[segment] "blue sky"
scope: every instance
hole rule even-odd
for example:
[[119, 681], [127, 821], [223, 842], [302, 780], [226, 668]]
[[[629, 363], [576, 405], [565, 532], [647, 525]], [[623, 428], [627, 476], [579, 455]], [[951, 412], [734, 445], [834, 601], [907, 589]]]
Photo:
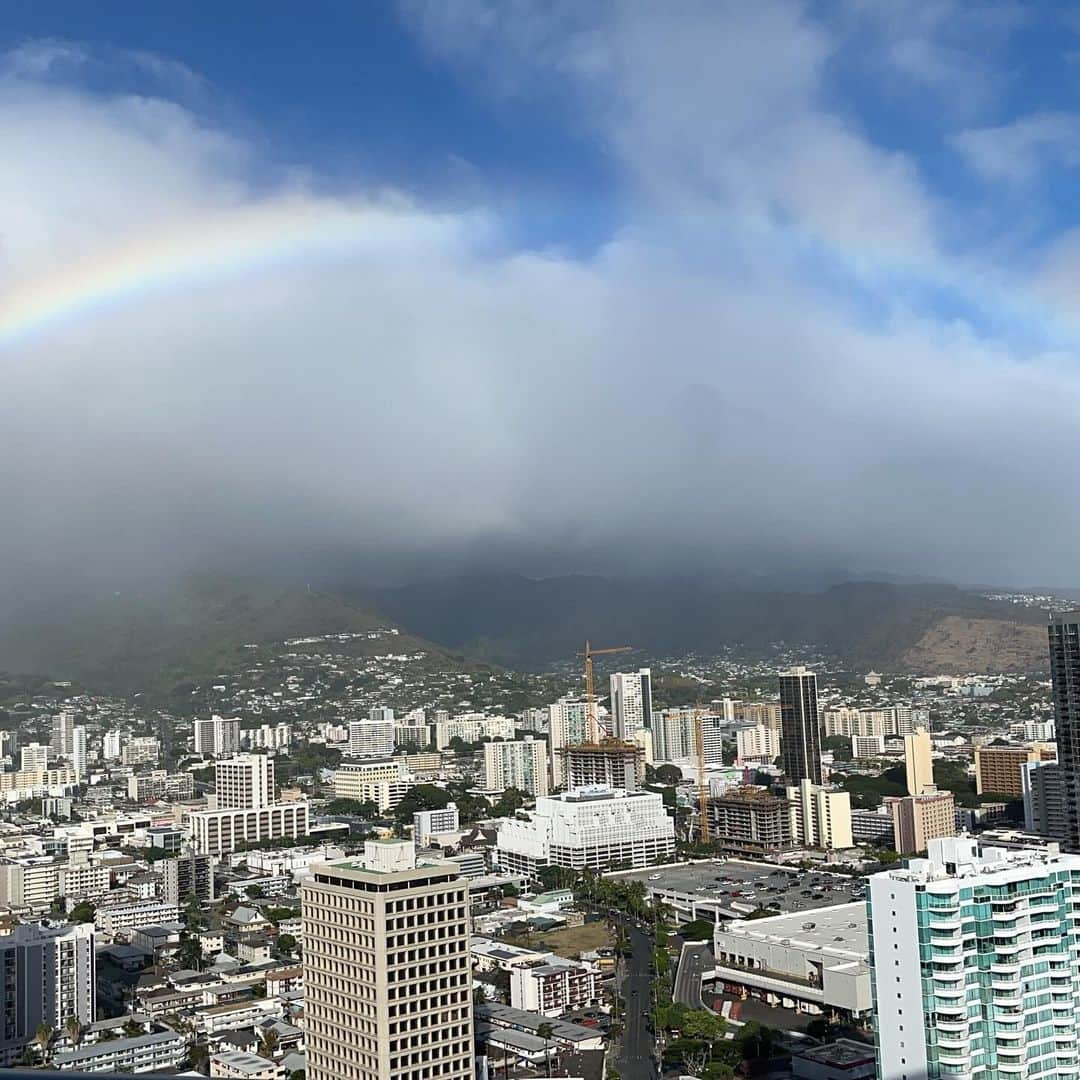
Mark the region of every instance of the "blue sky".
[[[534, 572], [692, 569], [886, 571], [963, 580], [1076, 584], [1073, 541], [1080, 519], [1046, 465], [1048, 445], [1066, 462], [1080, 454], [1080, 223], [1074, 195], [1080, 162], [1080, 20], [1069, 6], [927, 0], [917, 3], [683, 0], [677, 4], [402, 0], [397, 4], [6, 3], [0, 46], [0, 357], [11, 392], [0, 403], [0, 458], [19, 463], [0, 494], [23, 510], [0, 544], [9, 565], [96, 563], [79, 544], [98, 536], [99, 561], [138, 565], [351, 552], [381, 577], [493, 564]], [[79, 295], [96, 274], [114, 286]], [[40, 308], [32, 333], [11, 330]], [[118, 541], [115, 516], [136, 516]], [[41, 427], [63, 433], [42, 449]]]

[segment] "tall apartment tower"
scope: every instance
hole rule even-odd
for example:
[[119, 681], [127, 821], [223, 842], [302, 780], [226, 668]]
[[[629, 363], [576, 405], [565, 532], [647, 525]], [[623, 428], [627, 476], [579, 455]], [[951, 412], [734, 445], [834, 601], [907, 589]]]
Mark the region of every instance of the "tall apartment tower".
[[1049, 646], [1057, 746], [1064, 796], [1064, 833], [1062, 844], [1067, 851], [1080, 852], [1080, 610], [1052, 615], [1049, 626]]
[[781, 761], [788, 784], [795, 784], [804, 779], [809, 779], [816, 785], [822, 785], [820, 717], [818, 707], [816, 675], [804, 667], [796, 667], [779, 675], [781, 718]]
[[473, 1080], [474, 1066], [468, 887], [456, 864], [417, 858], [412, 841], [367, 841], [364, 858], [312, 866], [312, 877], [302, 884], [307, 1080]]
[[194, 752], [198, 755], [222, 757], [237, 753], [240, 749], [240, 718], [225, 718], [215, 715], [208, 719], [196, 719], [193, 726], [194, 732]]
[[395, 713], [393, 708], [376, 706], [369, 709], [368, 720], [375, 722], [386, 722], [395, 723]]
[[216, 809], [262, 809], [274, 803], [275, 787], [274, 763], [272, 756], [260, 754], [245, 754], [217, 762], [215, 766], [215, 779], [217, 802]]
[[925, 728], [919, 727], [913, 733], [904, 736], [905, 769], [907, 793], [912, 796], [921, 795], [934, 787], [932, 760], [932, 745], [929, 733]]
[[87, 772], [88, 760], [87, 734], [84, 726], [76, 726], [72, 733], [72, 743], [71, 762], [75, 772], [77, 781], [81, 783], [85, 778]]
[[911, 859], [905, 868], [872, 875], [868, 880], [868, 921], [878, 1079], [892, 1080], [940, 1080], [945, 1077], [1076, 1077], [1080, 1071], [1077, 1062], [1077, 1029], [1080, 1022], [1080, 937], [1073, 919], [1073, 906], [1080, 895], [1080, 857], [1027, 849], [981, 848], [973, 838], [930, 839], [927, 858]]
[[363, 757], [386, 758], [392, 756], [395, 746], [395, 727], [391, 710], [379, 710], [373, 709], [372, 712], [391, 712], [391, 719], [374, 719], [350, 721], [348, 725], [349, 734], [348, 757]]
[[631, 741], [638, 731], [651, 728], [652, 717], [651, 670], [643, 668], [634, 673], [618, 673], [610, 675], [610, 695], [612, 719], [612, 735], [620, 741]]
[[75, 714], [69, 710], [63, 710], [53, 718], [51, 742], [51, 746], [56, 756], [70, 759], [73, 748], [73, 736], [75, 724]]
[[547, 745], [546, 740], [527, 737], [522, 740], [490, 742], [484, 744], [484, 767], [485, 787], [489, 790], [502, 790], [513, 788], [531, 796], [543, 796], [549, 794], [549, 771]]

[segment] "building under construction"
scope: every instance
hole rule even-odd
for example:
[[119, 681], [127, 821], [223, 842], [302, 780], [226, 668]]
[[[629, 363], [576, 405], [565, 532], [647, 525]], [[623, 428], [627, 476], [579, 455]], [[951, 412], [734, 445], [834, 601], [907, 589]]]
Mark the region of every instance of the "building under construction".
[[613, 739], [565, 747], [560, 750], [566, 789], [571, 790], [579, 787], [599, 785], [615, 789], [631, 792], [642, 790], [644, 784], [646, 761], [644, 748], [640, 744], [620, 742]]

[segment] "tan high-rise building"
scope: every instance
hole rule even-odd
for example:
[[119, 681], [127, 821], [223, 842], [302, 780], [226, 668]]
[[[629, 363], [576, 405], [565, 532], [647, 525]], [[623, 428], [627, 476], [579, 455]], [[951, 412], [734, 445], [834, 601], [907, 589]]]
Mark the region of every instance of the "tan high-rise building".
[[950, 792], [931, 792], [924, 794], [891, 799], [887, 800], [893, 821], [895, 851], [903, 855], [927, 851], [928, 840], [956, 836], [956, 828], [954, 795]]
[[411, 841], [367, 841], [363, 858], [312, 866], [312, 878], [302, 886], [304, 949], [303, 960], [308, 1080], [472, 1080], [474, 1071], [468, 887], [455, 864], [417, 858]]
[[215, 766], [216, 809], [260, 809], [274, 804], [275, 790], [274, 763], [270, 756], [259, 754], [245, 754], [224, 760], [219, 760]]
[[983, 746], [975, 749], [976, 791], [978, 795], [989, 794], [1021, 798], [1023, 794], [1023, 766], [1031, 762], [1056, 760], [1056, 751], [1051, 747], [1043, 745], [1036, 747]]
[[904, 736], [906, 783], [908, 795], [920, 795], [933, 788], [932, 744], [929, 732], [924, 727], [917, 727], [913, 733]]

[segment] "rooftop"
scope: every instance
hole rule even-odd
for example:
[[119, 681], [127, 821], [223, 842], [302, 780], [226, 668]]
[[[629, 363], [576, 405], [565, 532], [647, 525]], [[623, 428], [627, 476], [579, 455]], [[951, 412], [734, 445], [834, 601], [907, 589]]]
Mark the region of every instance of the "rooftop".
[[808, 914], [799, 912], [754, 920], [735, 920], [725, 924], [722, 933], [792, 948], [818, 952], [837, 959], [866, 962], [869, 954], [867, 909], [861, 901], [816, 910]]

